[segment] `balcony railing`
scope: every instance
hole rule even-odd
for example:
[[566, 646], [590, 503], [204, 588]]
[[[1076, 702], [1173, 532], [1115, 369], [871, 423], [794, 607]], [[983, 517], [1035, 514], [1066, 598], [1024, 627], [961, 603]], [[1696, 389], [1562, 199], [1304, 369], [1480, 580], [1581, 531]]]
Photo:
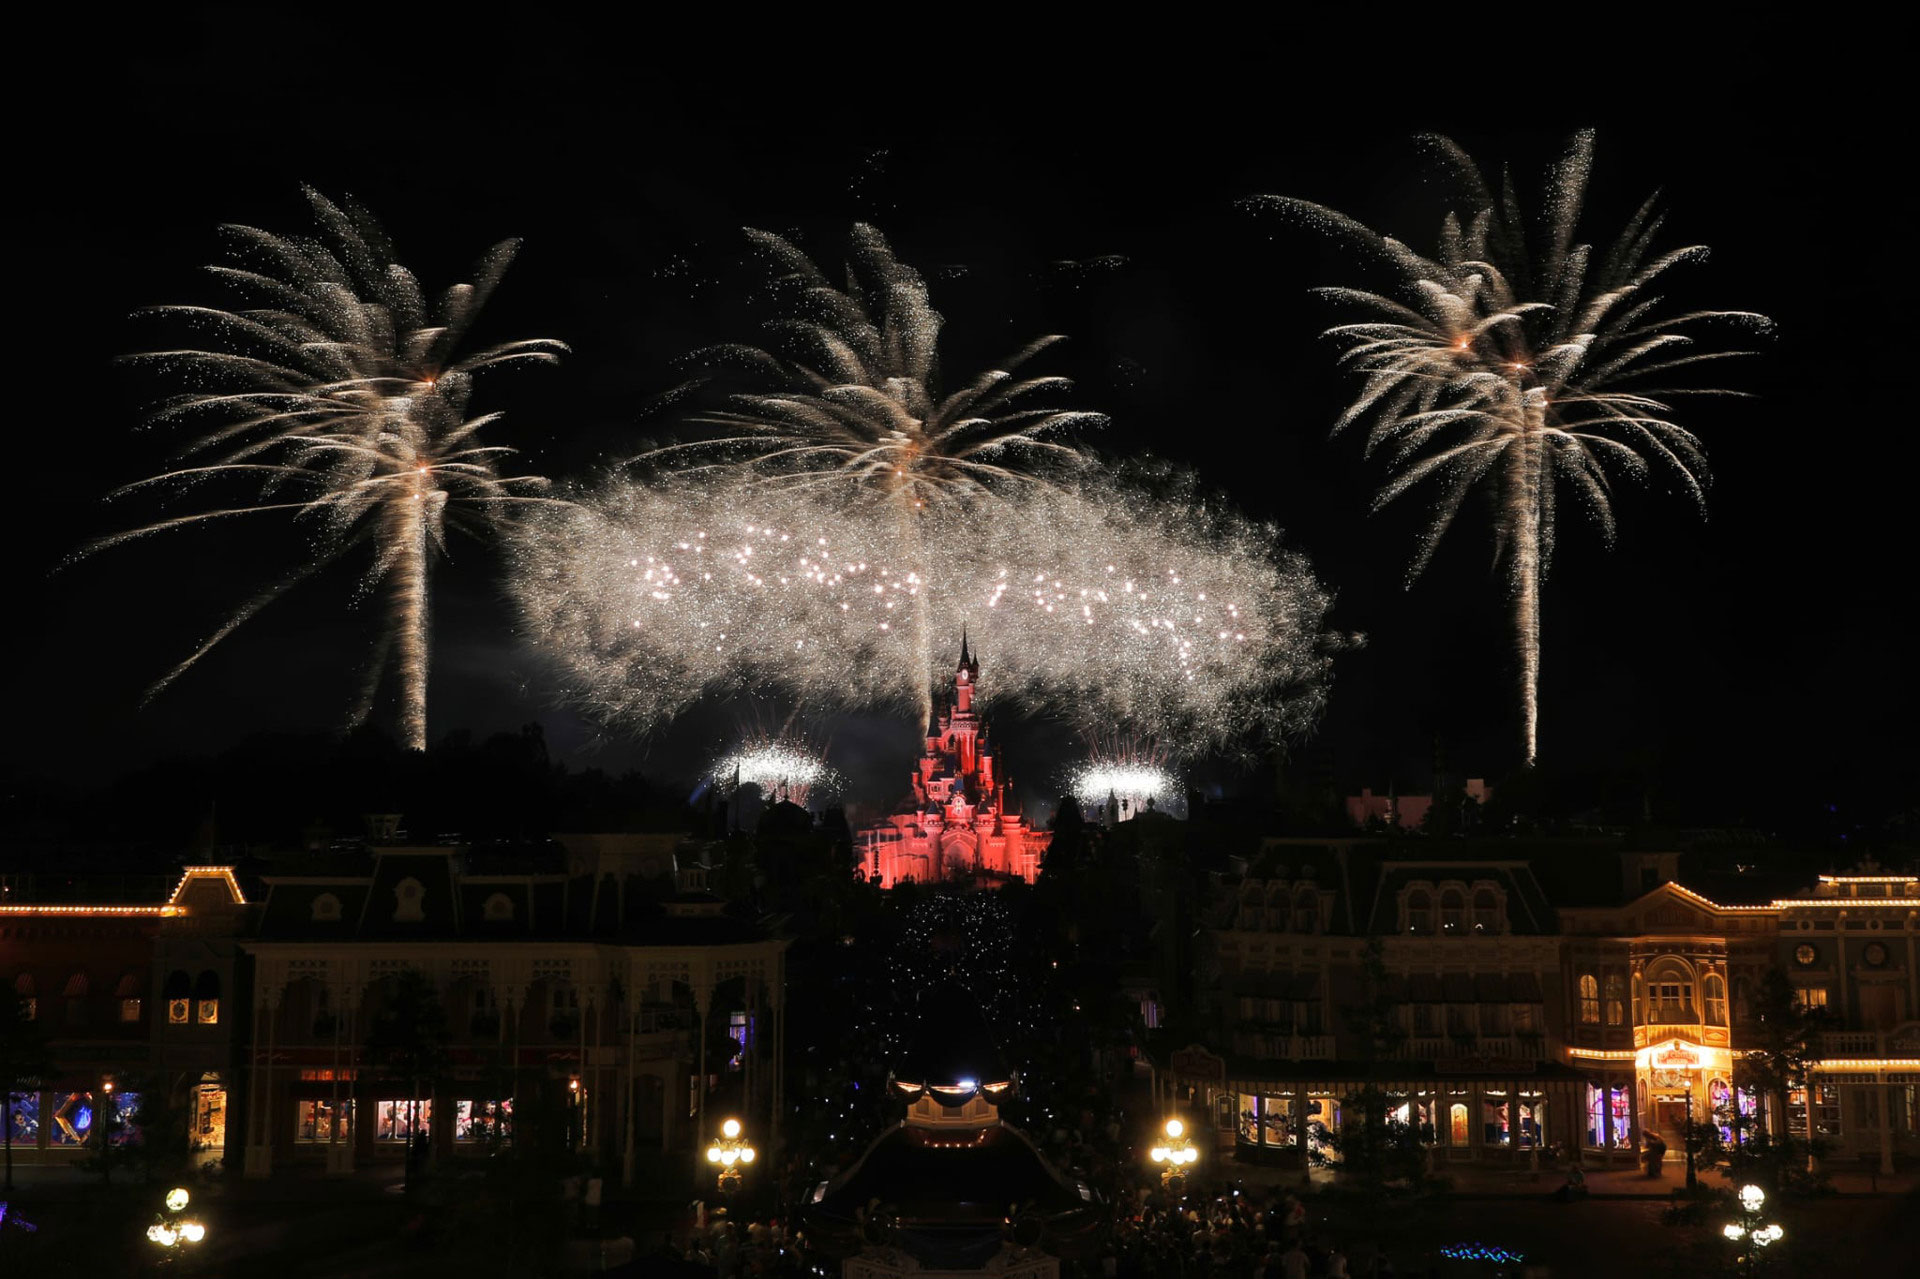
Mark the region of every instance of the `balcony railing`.
[[1819, 1037], [1820, 1056], [1828, 1058], [1843, 1057], [1875, 1057], [1886, 1056], [1882, 1034], [1870, 1031], [1823, 1032]]

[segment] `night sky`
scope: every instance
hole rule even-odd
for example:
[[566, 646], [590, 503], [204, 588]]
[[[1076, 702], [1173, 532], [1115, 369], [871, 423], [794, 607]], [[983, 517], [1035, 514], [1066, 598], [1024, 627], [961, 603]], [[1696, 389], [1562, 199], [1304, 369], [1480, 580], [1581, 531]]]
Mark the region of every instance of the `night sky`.
[[[949, 66], [936, 38], [868, 55], [846, 46], [819, 58], [580, 28], [523, 30], [485, 6], [464, 12], [472, 32], [373, 30], [349, 21], [207, 17], [49, 38], [49, 59], [10, 84], [15, 397], [10, 413], [8, 768], [94, 779], [171, 755], [222, 750], [257, 732], [337, 728], [373, 631], [346, 567], [274, 605], [145, 710], [139, 692], [302, 549], [273, 517], [115, 550], [53, 574], [70, 550], [151, 508], [108, 509], [103, 493], [158, 468], [167, 442], [134, 429], [157, 386], [114, 360], [155, 340], [140, 306], [224, 297], [198, 268], [219, 256], [218, 223], [306, 231], [299, 182], [358, 198], [384, 220], [405, 263], [442, 288], [500, 237], [526, 241], [480, 336], [562, 338], [573, 357], [481, 387], [534, 471], [579, 476], [676, 427], [658, 400], [685, 375], [676, 359], [708, 341], [759, 338], [743, 225], [790, 233], [832, 258], [850, 221], [874, 221], [924, 274], [947, 321], [943, 363], [967, 371], [1046, 331], [1072, 338], [1044, 367], [1076, 378], [1073, 403], [1112, 415], [1097, 448], [1188, 463], [1252, 514], [1278, 521], [1338, 596], [1333, 623], [1370, 641], [1339, 661], [1325, 723], [1301, 756], [1330, 761], [1342, 786], [1423, 786], [1438, 738], [1455, 773], [1500, 778], [1518, 762], [1513, 663], [1486, 523], [1468, 507], [1425, 578], [1403, 590], [1420, 507], [1369, 517], [1378, 471], [1327, 430], [1349, 389], [1319, 333], [1335, 316], [1306, 290], [1355, 277], [1336, 245], [1235, 209], [1251, 193], [1303, 195], [1430, 248], [1439, 206], [1411, 140], [1424, 129], [1451, 133], [1489, 168], [1510, 160], [1525, 191], [1574, 127], [1600, 130], [1588, 231], [1609, 234], [1653, 188], [1665, 191], [1668, 244], [1708, 242], [1713, 259], [1676, 279], [1681, 301], [1769, 313], [1779, 330], [1726, 379], [1760, 397], [1691, 410], [1715, 472], [1708, 520], [1663, 486], [1621, 494], [1618, 546], [1567, 516], [1544, 602], [1542, 758], [1558, 774], [1646, 776], [1676, 818], [1788, 824], [1832, 803], [1844, 819], [1873, 825], [1915, 804], [1912, 533], [1913, 405], [1903, 386], [1913, 217], [1903, 108], [1875, 60], [1796, 31], [1690, 36], [1622, 78], [1619, 52], [1518, 58], [1503, 85], [1500, 53], [1362, 61], [1353, 48], [1261, 34], [1230, 65], [1194, 50], [1111, 59], [1087, 32], [1025, 45], [1014, 31], [956, 34]], [[461, 540], [437, 577], [432, 729], [490, 732], [537, 720], [570, 763], [673, 771], [678, 747], [610, 738], [556, 706], [553, 679], [517, 640], [491, 548]], [[903, 777], [911, 726], [862, 721], [834, 725], [843, 767], [882, 791]], [[682, 730], [693, 745], [716, 746], [733, 711], [721, 707]]]

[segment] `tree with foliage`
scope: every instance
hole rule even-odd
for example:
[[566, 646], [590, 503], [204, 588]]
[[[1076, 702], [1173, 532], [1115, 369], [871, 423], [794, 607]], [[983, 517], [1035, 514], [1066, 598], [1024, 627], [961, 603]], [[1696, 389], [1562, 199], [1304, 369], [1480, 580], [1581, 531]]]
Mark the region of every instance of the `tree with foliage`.
[[0, 1113], [0, 1128], [4, 1131], [4, 1189], [13, 1190], [13, 1137], [15, 1126], [15, 1095], [40, 1087], [56, 1070], [40, 1022], [29, 1016], [26, 1000], [15, 997], [12, 991], [0, 991], [0, 1100], [5, 1100], [4, 1113]]
[[412, 1192], [416, 1149], [415, 1131], [423, 1090], [428, 1096], [448, 1071], [450, 1034], [446, 1009], [432, 980], [418, 969], [407, 968], [389, 977], [384, 985], [381, 1009], [371, 1020], [366, 1047], [370, 1063], [390, 1078], [407, 1080], [410, 1092], [409, 1131], [404, 1182], [408, 1192]]
[[1389, 1060], [1405, 1036], [1390, 990], [1382, 940], [1375, 936], [1362, 953], [1360, 1001], [1345, 1010], [1349, 1028], [1361, 1048], [1367, 1083], [1345, 1098], [1342, 1129], [1337, 1138], [1345, 1170], [1371, 1197], [1383, 1195], [1389, 1182], [1402, 1177], [1416, 1183], [1420, 1172], [1419, 1147], [1412, 1128], [1391, 1116], [1388, 1096], [1376, 1080], [1376, 1065]]
[[[1785, 972], [1773, 967], [1761, 978], [1752, 1009], [1755, 1026], [1750, 1048], [1736, 1061], [1736, 1083], [1765, 1098], [1765, 1129], [1742, 1145], [1742, 1160], [1769, 1174], [1776, 1190], [1788, 1185], [1796, 1164], [1794, 1143], [1787, 1124], [1789, 1094], [1809, 1086], [1808, 1067], [1817, 1056], [1818, 1037], [1828, 1024], [1826, 1009], [1804, 1005]], [[1800, 1153], [1818, 1153], [1811, 1139]], [[1736, 1125], [1745, 1128], [1745, 1118], [1736, 1118]]]

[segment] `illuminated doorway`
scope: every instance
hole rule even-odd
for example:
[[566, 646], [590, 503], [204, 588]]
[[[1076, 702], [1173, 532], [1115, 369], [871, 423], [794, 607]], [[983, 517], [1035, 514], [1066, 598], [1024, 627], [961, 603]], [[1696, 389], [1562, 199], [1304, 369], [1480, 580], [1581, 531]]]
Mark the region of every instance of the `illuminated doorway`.
[[193, 1090], [192, 1107], [191, 1148], [194, 1152], [224, 1150], [226, 1131], [226, 1089], [218, 1080], [217, 1074], [202, 1075], [202, 1081]]

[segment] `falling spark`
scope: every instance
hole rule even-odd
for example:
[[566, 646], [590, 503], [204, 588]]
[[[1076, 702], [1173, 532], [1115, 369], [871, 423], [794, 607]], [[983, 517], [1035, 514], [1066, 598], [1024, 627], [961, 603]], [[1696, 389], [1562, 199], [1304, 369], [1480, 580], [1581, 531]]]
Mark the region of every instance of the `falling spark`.
[[392, 659], [400, 688], [402, 734], [409, 748], [425, 749], [430, 562], [451, 524], [481, 531], [503, 523], [514, 506], [549, 503], [541, 477], [498, 473], [511, 449], [480, 444], [479, 436], [500, 414], [466, 415], [474, 373], [515, 362], [553, 362], [567, 348], [552, 340], [515, 341], [461, 354], [468, 331], [515, 255], [517, 241], [502, 241], [483, 257], [472, 282], [455, 285], [432, 305], [415, 276], [395, 262], [383, 233], [367, 212], [349, 203], [344, 210], [309, 187], [305, 193], [323, 232], [319, 238], [283, 237], [241, 225], [223, 228], [234, 244], [234, 262], [209, 268], [247, 303], [231, 309], [170, 305], [153, 311], [206, 332], [205, 344], [133, 356], [190, 388], [156, 406], [151, 424], [194, 433], [174, 467], [116, 491], [115, 497], [155, 488], [183, 491], [218, 482], [238, 482], [253, 496], [213, 509], [165, 518], [91, 542], [81, 555], [152, 534], [250, 514], [284, 512], [317, 526], [312, 559], [243, 605], [210, 638], [148, 691], [151, 698], [283, 591], [364, 543], [372, 549], [365, 587], [385, 595], [385, 632], [376, 651]]
[[[852, 232], [845, 290], [836, 287], [809, 257], [781, 236], [749, 230], [750, 241], [771, 260], [792, 308], [777, 326], [778, 352], [736, 344], [704, 353], [710, 365], [744, 374], [766, 388], [733, 395], [724, 409], [696, 419], [723, 432], [716, 438], [656, 450], [649, 458], [681, 453], [718, 455], [775, 484], [811, 488], [849, 505], [875, 504], [894, 522], [894, 558], [903, 571], [918, 571], [931, 557], [929, 526], [953, 509], [1015, 494], [1085, 461], [1070, 432], [1106, 421], [1100, 414], [1044, 406], [1071, 386], [1065, 377], [1018, 377], [1014, 371], [1062, 338], [1044, 336], [956, 390], [942, 394], [937, 350], [942, 321], [919, 274], [899, 261], [878, 231], [861, 223]], [[905, 610], [921, 673], [932, 668], [928, 599], [910, 597]], [[932, 708], [923, 673], [911, 691], [925, 716]]]
[[1032, 711], [1053, 710], [1083, 725], [1118, 725], [1193, 749], [1297, 732], [1313, 720], [1324, 696], [1331, 647], [1323, 623], [1329, 602], [1302, 556], [1281, 549], [1277, 531], [1212, 507], [1181, 477], [1161, 475], [1156, 485], [1087, 475], [1069, 486], [1037, 486], [993, 504], [986, 518], [958, 505], [931, 513], [921, 559], [905, 559], [891, 511], [870, 506], [847, 508], [816, 492], [725, 470], [681, 474], [649, 485], [615, 480], [572, 504], [538, 512], [514, 533], [512, 586], [532, 641], [554, 657], [572, 699], [598, 717], [638, 734], [654, 731], [702, 697], [771, 692], [810, 705], [849, 709], [898, 704], [934, 678], [917, 641], [892, 621], [915, 602], [944, 633], [968, 628], [994, 672], [989, 688]]
[[1699, 438], [1671, 420], [1676, 396], [1737, 396], [1733, 391], [1681, 385], [1693, 367], [1748, 352], [1697, 348], [1695, 331], [1720, 324], [1765, 330], [1766, 317], [1745, 311], [1668, 311], [1653, 290], [1672, 268], [1704, 259], [1704, 246], [1652, 252], [1664, 218], [1651, 197], [1605, 251], [1575, 241], [1591, 167], [1593, 134], [1584, 130], [1546, 175], [1544, 223], [1534, 237], [1508, 183], [1495, 195], [1465, 152], [1444, 137], [1425, 139], [1465, 186], [1468, 208], [1445, 219], [1433, 259], [1321, 206], [1285, 197], [1258, 197], [1252, 205], [1297, 216], [1355, 238], [1385, 259], [1402, 278], [1392, 295], [1345, 287], [1319, 290], [1325, 297], [1372, 312], [1375, 318], [1327, 331], [1344, 348], [1341, 363], [1364, 377], [1334, 431], [1366, 422], [1366, 454], [1382, 453], [1393, 474], [1374, 497], [1376, 510], [1432, 478], [1442, 490], [1408, 575], [1420, 574], [1469, 493], [1484, 484], [1494, 495], [1496, 545], [1510, 575], [1521, 689], [1525, 762], [1537, 759], [1541, 589], [1554, 548], [1557, 488], [1574, 494], [1611, 543], [1615, 530], [1610, 471], [1643, 480], [1656, 463], [1704, 508], [1707, 467]]

